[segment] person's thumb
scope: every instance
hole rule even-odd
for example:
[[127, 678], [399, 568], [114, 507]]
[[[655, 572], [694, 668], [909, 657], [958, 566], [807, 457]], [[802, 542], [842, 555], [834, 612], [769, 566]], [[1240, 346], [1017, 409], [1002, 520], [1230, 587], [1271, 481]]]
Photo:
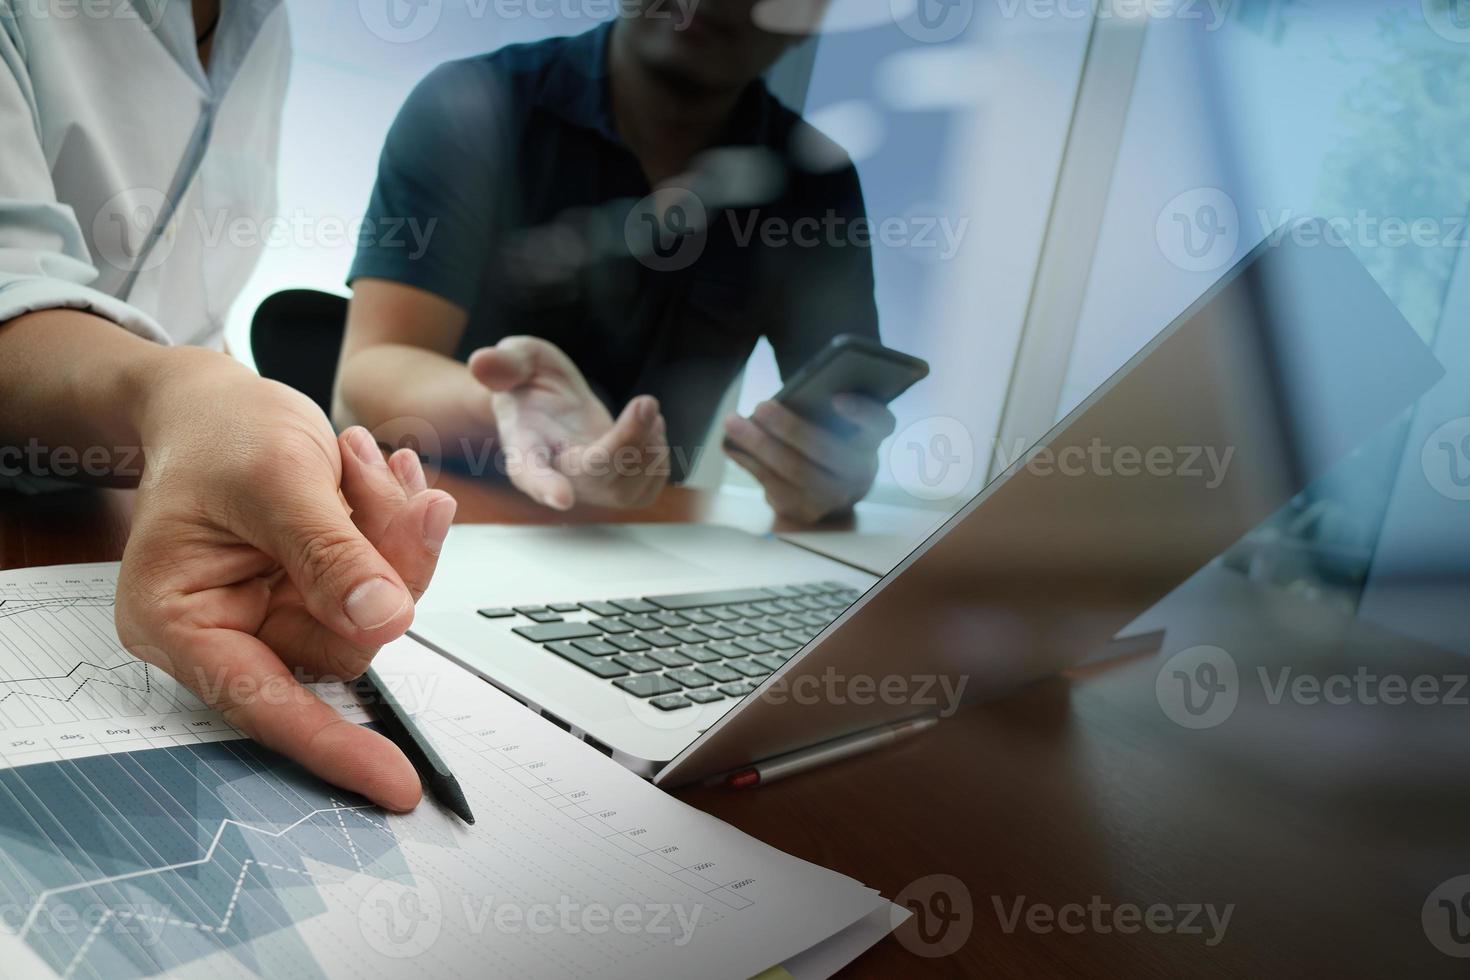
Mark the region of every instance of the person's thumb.
[[314, 498], [304, 506], [280, 509], [272, 518], [270, 552], [298, 589], [312, 617], [352, 645], [372, 650], [404, 634], [412, 623], [414, 607], [411, 593], [388, 561], [362, 536], [336, 495], [326, 499]]
[[469, 358], [468, 366], [473, 377], [492, 391], [503, 393], [534, 383], [566, 385], [583, 397], [594, 397], [578, 367], [560, 348], [540, 338], [525, 336], [504, 337], [496, 346], [477, 350]]
[[642, 395], [629, 402], [609, 430], [598, 442], [598, 446], [606, 452], [615, 453], [627, 447], [642, 449], [654, 441], [654, 435], [660, 415], [660, 404], [654, 396]]
[[513, 390], [529, 381], [534, 373], [534, 362], [528, 351], [511, 347], [498, 346], [477, 350], [471, 356], [468, 363], [472, 376], [484, 386], [495, 392], [505, 392]]

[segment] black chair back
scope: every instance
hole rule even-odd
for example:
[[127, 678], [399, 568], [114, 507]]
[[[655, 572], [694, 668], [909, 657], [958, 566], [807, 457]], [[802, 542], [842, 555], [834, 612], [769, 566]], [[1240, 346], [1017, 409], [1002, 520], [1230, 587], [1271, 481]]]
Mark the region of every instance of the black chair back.
[[332, 394], [346, 323], [348, 298], [314, 290], [298, 289], [274, 294], [261, 304], [252, 321], [251, 346], [257, 369], [262, 376], [285, 384], [307, 395], [330, 417], [332, 409]]

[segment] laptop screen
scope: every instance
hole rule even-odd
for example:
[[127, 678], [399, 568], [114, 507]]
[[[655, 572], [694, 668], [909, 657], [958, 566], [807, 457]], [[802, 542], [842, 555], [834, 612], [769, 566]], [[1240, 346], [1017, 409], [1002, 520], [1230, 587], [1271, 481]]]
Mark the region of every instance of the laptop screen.
[[[1354, 0], [1326, 5], [1259, 0], [1221, 8], [1217, 17], [1151, 19], [1137, 69], [1059, 413], [1069, 410], [1238, 257], [1291, 221], [1317, 215], [1329, 222], [1336, 243], [1353, 253], [1454, 376], [1440, 387], [1445, 404], [1421, 409], [1412, 432], [1407, 418], [1301, 494], [1231, 554], [1232, 565], [1271, 585], [1309, 595], [1407, 630], [1427, 613], [1401, 595], [1387, 602], [1386, 581], [1448, 554], [1465, 554], [1466, 505], [1437, 493], [1424, 477], [1424, 440], [1448, 419], [1470, 414], [1450, 393], [1465, 392], [1466, 341], [1452, 336], [1465, 322], [1465, 213], [1470, 206], [1470, 146], [1459, 123], [1470, 97], [1464, 54], [1470, 33], [1451, 0]], [[1453, 616], [1414, 634], [1427, 639], [1470, 634]]]

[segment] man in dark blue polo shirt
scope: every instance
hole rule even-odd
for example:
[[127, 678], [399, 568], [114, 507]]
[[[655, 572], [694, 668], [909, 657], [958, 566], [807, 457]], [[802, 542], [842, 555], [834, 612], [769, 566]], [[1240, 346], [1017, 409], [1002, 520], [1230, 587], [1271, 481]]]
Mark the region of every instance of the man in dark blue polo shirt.
[[[724, 396], [761, 337], [771, 340], [782, 374], [790, 376], [839, 333], [878, 337], [866, 219], [857, 174], [843, 153], [776, 100], [759, 77], [799, 37], [763, 31], [753, 20], [753, 0], [703, 0], [690, 19], [658, 0], [581, 36], [513, 47], [439, 67], [412, 93], [389, 134], [367, 219], [376, 230], [417, 221], [423, 241], [379, 233], [361, 248], [351, 275], [354, 294], [336, 396], [337, 420], [376, 427], [402, 416], [429, 421], [444, 455], [483, 463], [492, 444], [502, 451], [513, 483], [547, 506], [648, 504], [665, 482], [690, 470]], [[834, 409], [855, 424], [842, 438], [768, 401], [746, 418], [725, 419], [723, 448], [759, 479], [780, 515], [807, 522], [844, 510], [867, 492], [877, 471], [877, 446], [893, 429], [892, 417], [881, 404], [844, 395]]]

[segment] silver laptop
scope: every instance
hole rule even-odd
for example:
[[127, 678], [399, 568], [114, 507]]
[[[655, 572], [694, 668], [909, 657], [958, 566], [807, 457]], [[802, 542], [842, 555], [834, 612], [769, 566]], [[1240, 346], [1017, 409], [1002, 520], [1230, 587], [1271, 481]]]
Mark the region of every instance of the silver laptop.
[[1080, 661], [1413, 403], [1442, 373], [1436, 361], [1348, 249], [1300, 245], [1292, 235], [1254, 250], [1104, 385], [882, 580], [781, 541], [713, 526], [455, 527], [434, 584], [419, 609], [414, 635], [636, 771], [668, 786], [699, 780], [812, 745], [913, 717], [949, 713], [955, 701], [997, 696]]

